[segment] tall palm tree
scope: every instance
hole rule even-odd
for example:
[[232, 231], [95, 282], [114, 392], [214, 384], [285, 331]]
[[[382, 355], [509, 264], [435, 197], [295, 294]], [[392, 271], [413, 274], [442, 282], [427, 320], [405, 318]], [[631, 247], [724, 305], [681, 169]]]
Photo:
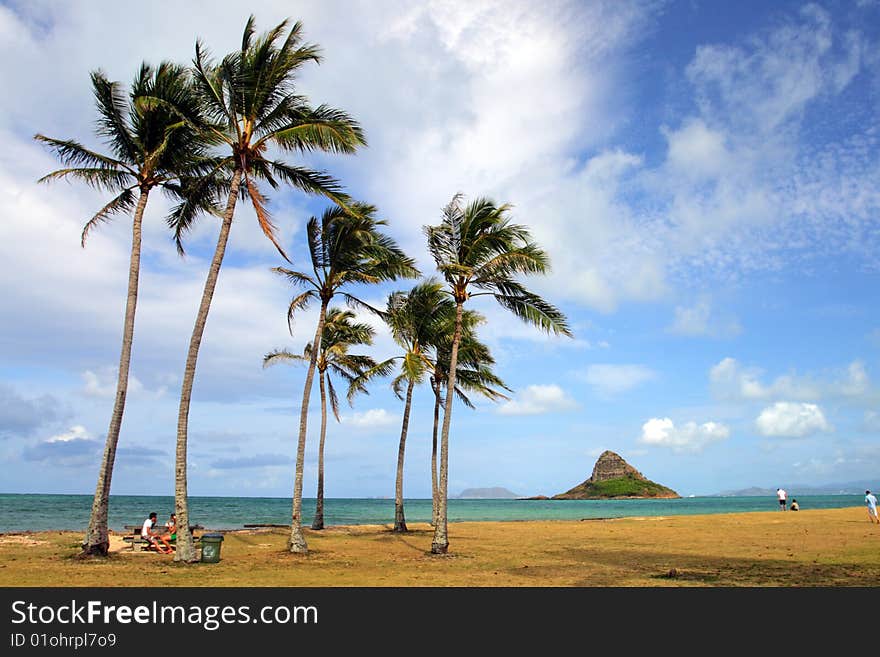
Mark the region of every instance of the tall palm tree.
[[249, 198], [262, 231], [286, 259], [267, 208], [267, 200], [257, 184], [261, 179], [275, 189], [281, 183], [291, 184], [304, 192], [321, 194], [344, 206], [346, 198], [337, 182], [327, 174], [271, 158], [268, 151], [272, 147], [287, 152], [302, 153], [318, 150], [337, 153], [351, 153], [366, 142], [359, 125], [344, 112], [323, 105], [313, 108], [295, 89], [296, 74], [306, 62], [321, 62], [316, 45], [302, 44], [302, 25], [297, 22], [288, 30], [288, 20], [255, 39], [254, 16], [246, 22], [240, 49], [227, 55], [218, 63], [211, 61], [201, 43], [196, 44], [194, 75], [198, 96], [208, 122], [203, 131], [214, 141], [228, 148], [227, 155], [219, 159], [212, 174], [194, 182], [188, 193], [194, 202], [181, 204], [173, 222], [179, 250], [182, 237], [191, 227], [199, 209], [195, 202], [215, 191], [218, 176], [228, 176], [223, 186], [228, 193], [217, 243], [209, 270], [189, 346], [181, 391], [177, 429], [175, 506], [179, 527], [175, 561], [194, 562], [196, 554], [188, 523], [187, 469], [188, 416], [199, 348], [224, 255], [237, 201], [240, 195]]
[[[456, 379], [456, 397], [469, 408], [474, 408], [474, 404], [470, 399], [469, 394], [480, 394], [492, 401], [496, 401], [509, 398], [501, 391], [512, 392], [502, 379], [495, 374], [492, 368], [495, 362], [488, 347], [476, 337], [475, 327], [485, 321], [481, 314], [471, 310], [465, 310], [462, 315], [462, 329], [458, 353]], [[434, 397], [431, 461], [432, 497], [432, 525], [436, 526], [439, 512], [439, 480], [437, 462], [439, 418], [440, 410], [443, 405], [442, 393], [448, 381], [448, 372], [455, 321], [455, 312], [444, 318], [444, 324], [440, 327], [439, 334], [434, 340], [435, 355], [434, 366], [429, 380]]]
[[112, 82], [99, 70], [90, 75], [99, 116], [96, 133], [109, 145], [110, 154], [97, 153], [72, 140], [60, 140], [37, 134], [34, 138], [46, 145], [56, 154], [66, 167], [44, 176], [40, 182], [62, 179], [79, 180], [99, 190], [112, 193], [114, 197], [86, 223], [81, 236], [81, 244], [84, 248], [90, 230], [98, 224], [112, 219], [115, 215], [132, 213], [132, 232], [127, 295], [116, 393], [87, 531], [83, 543], [83, 554], [106, 556], [109, 550], [108, 525], [109, 494], [119, 435], [126, 401], [138, 291], [143, 216], [151, 191], [158, 187], [176, 197], [180, 192], [179, 179], [198, 174], [205, 160], [204, 146], [196, 131], [165, 106], [146, 106], [136, 100], [145, 96], [160, 98], [190, 115], [198, 115], [198, 104], [192, 94], [188, 72], [182, 67], [164, 61], [156, 69], [144, 63], [135, 77], [128, 97], [119, 82]]
[[571, 336], [564, 313], [516, 281], [516, 275], [545, 274], [550, 266], [547, 254], [534, 243], [526, 226], [512, 223], [509, 218], [510, 205], [497, 205], [490, 199], [478, 198], [464, 206], [462, 195], [457, 194], [444, 209], [440, 225], [424, 227], [430, 253], [449, 287], [448, 291], [456, 302], [456, 317], [450, 353], [445, 405], [440, 444], [438, 514], [431, 551], [436, 554], [445, 554], [448, 550], [447, 506], [448, 502], [448, 442], [456, 380], [458, 355], [462, 332], [464, 303], [472, 297], [492, 295], [498, 303], [521, 319], [545, 331]]
[[395, 516], [393, 532], [406, 532], [403, 490], [403, 480], [406, 442], [414, 387], [423, 382], [435, 367], [431, 352], [442, 327], [449, 324], [448, 317], [454, 317], [455, 303], [444, 294], [443, 285], [432, 278], [416, 285], [410, 292], [394, 292], [389, 297], [382, 317], [391, 330], [395, 342], [403, 349], [403, 353], [381, 363], [374, 370], [366, 372], [362, 378], [367, 379], [379, 374], [379, 367], [389, 372], [393, 365], [399, 361], [399, 374], [392, 380], [392, 388], [397, 398], [405, 402], [398, 451], [395, 492]]
[[[356, 382], [363, 374], [376, 366], [375, 360], [368, 356], [349, 353], [349, 349], [358, 345], [371, 345], [376, 331], [368, 324], [353, 321], [355, 316], [352, 311], [332, 307], [328, 311], [323, 330], [316, 365], [318, 371], [321, 402], [321, 425], [318, 458], [318, 478], [315, 514], [311, 528], [318, 531], [324, 528], [324, 452], [326, 433], [328, 392], [331, 409], [336, 420], [340, 420], [337, 394], [333, 384], [331, 372], [348, 383], [349, 400], [359, 389]], [[266, 355], [263, 362], [264, 368], [279, 362], [309, 363], [314, 346], [311, 342], [306, 345], [302, 354], [294, 354], [285, 350], [274, 351]]]
[[328, 306], [337, 293], [344, 297], [349, 304], [370, 307], [364, 301], [342, 289], [355, 284], [374, 284], [403, 277], [413, 278], [419, 275], [412, 259], [405, 255], [393, 240], [378, 230], [387, 223], [375, 217], [376, 209], [372, 206], [354, 202], [349, 209], [334, 205], [323, 212], [321, 219], [312, 216], [307, 225], [307, 236], [312, 272], [301, 272], [279, 267], [272, 270], [286, 277], [294, 286], [307, 288], [293, 298], [288, 309], [288, 323], [292, 322], [294, 314], [315, 300], [321, 302], [317, 324], [312, 344], [318, 347], [312, 349], [302, 398], [294, 487], [291, 529], [288, 545], [289, 552], [308, 553], [308, 547], [302, 531], [302, 485], [309, 399]]

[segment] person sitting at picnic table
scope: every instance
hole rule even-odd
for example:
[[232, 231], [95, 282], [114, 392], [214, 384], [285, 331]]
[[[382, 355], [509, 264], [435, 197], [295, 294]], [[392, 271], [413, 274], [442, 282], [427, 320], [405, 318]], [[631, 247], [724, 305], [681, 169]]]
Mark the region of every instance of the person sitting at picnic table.
[[143, 524], [141, 532], [141, 537], [147, 541], [151, 547], [155, 548], [157, 552], [168, 554], [172, 553], [171, 547], [161, 534], [153, 529], [157, 519], [157, 512], [151, 512]]
[[176, 514], [171, 512], [168, 522], [166, 522], [166, 533], [161, 536], [161, 540], [167, 544], [172, 543], [176, 541], [177, 527]]

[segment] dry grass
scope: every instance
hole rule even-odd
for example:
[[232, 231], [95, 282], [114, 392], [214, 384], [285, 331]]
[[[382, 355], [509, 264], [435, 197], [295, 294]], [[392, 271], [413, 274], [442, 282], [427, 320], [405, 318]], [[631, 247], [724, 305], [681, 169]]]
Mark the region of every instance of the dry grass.
[[880, 525], [871, 525], [862, 507], [830, 510], [636, 518], [580, 521], [477, 522], [450, 524], [451, 553], [441, 557], [429, 555], [432, 532], [427, 525], [415, 524], [409, 534], [393, 534], [388, 526], [353, 526], [306, 532], [311, 552], [305, 557], [285, 552], [286, 530], [241, 531], [226, 534], [219, 564], [178, 565], [168, 556], [120, 549], [121, 539], [115, 536], [110, 559], [77, 559], [80, 533], [48, 532], [0, 536], [0, 586], [577, 586], [880, 586]]

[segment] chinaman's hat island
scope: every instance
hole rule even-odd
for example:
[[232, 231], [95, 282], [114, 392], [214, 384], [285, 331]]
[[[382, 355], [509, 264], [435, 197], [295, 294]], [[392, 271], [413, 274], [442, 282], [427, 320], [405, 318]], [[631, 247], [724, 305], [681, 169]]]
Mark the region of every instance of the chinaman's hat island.
[[600, 499], [680, 498], [676, 491], [648, 479], [619, 455], [614, 452], [606, 450], [599, 457], [594, 466], [591, 476], [583, 482], [565, 492], [549, 497], [541, 495], [524, 498], [531, 500], [575, 500]]

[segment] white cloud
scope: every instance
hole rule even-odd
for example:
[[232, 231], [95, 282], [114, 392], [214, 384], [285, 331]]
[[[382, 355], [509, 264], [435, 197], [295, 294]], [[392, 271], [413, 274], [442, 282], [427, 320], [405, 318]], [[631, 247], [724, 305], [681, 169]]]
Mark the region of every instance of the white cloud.
[[360, 428], [378, 428], [393, 425], [401, 421], [401, 416], [395, 415], [381, 408], [377, 409], [371, 409], [364, 412], [355, 412], [351, 415], [341, 417], [341, 422]]
[[870, 384], [870, 379], [863, 362], [858, 360], [849, 364], [844, 372], [839, 371], [822, 380], [814, 376], [782, 375], [767, 384], [761, 381], [763, 370], [756, 367], [744, 367], [732, 357], [726, 357], [710, 369], [709, 378], [715, 394], [723, 398], [749, 400], [765, 400], [773, 398], [782, 398], [800, 401], [815, 401], [825, 398], [839, 398], [854, 401], [869, 402], [877, 397]]
[[[87, 396], [110, 398], [114, 397], [116, 393], [118, 374], [118, 368], [107, 367], [100, 370], [97, 374], [91, 370], [87, 370], [81, 374], [85, 385], [83, 391]], [[137, 394], [143, 390], [143, 384], [130, 372], [128, 384], [128, 393], [133, 394]]]
[[656, 378], [656, 372], [645, 366], [636, 364], [596, 364], [588, 367], [580, 377], [601, 394], [610, 395], [621, 393], [632, 389], [641, 384]]
[[74, 425], [68, 431], [57, 434], [34, 445], [25, 447], [22, 451], [22, 456], [25, 461], [38, 462], [51, 466], [61, 466], [71, 468], [82, 468], [94, 466], [101, 453], [102, 446], [100, 442], [92, 438], [87, 430], [82, 425]]
[[819, 405], [808, 403], [778, 402], [772, 406], [765, 408], [757, 418], [756, 425], [762, 435], [776, 437], [803, 437], [820, 432], [828, 432], [833, 430], [831, 426], [827, 421]]
[[690, 421], [677, 428], [673, 421], [668, 418], [652, 418], [643, 424], [641, 437], [638, 442], [648, 445], [671, 448], [675, 451], [700, 451], [710, 444], [727, 439], [730, 435], [730, 429], [723, 424], [711, 421], [700, 424]]
[[551, 384], [549, 385], [531, 385], [519, 393], [515, 399], [503, 403], [498, 409], [499, 413], [505, 415], [534, 415], [569, 411], [577, 408], [578, 404], [559, 385]]
[[732, 319], [722, 320], [713, 317], [712, 303], [708, 297], [703, 297], [692, 306], [676, 306], [675, 311], [675, 317], [673, 323], [668, 329], [671, 333], [687, 336], [698, 336], [727, 337], [737, 335], [742, 331], [738, 322]]
[[725, 145], [725, 137], [723, 133], [710, 129], [702, 119], [694, 118], [688, 120], [676, 131], [665, 127], [661, 129], [668, 142], [667, 166], [682, 176], [695, 179], [715, 178], [725, 173], [731, 165], [730, 156]]
[[44, 441], [47, 443], [58, 443], [69, 442], [77, 440], [86, 440], [91, 438], [84, 426], [76, 425], [71, 427], [68, 431], [52, 436]]
[[687, 71], [689, 78], [700, 87], [704, 95], [701, 99], [704, 110], [723, 111], [730, 120], [767, 133], [775, 129], [801, 111], [806, 104], [822, 93], [839, 93], [852, 79], [859, 69], [861, 44], [856, 32], [843, 36], [836, 34], [829, 14], [814, 3], [801, 8], [799, 19], [790, 19], [774, 29], [754, 36], [745, 47], [722, 45], [707, 45], [698, 47], [696, 54]]

